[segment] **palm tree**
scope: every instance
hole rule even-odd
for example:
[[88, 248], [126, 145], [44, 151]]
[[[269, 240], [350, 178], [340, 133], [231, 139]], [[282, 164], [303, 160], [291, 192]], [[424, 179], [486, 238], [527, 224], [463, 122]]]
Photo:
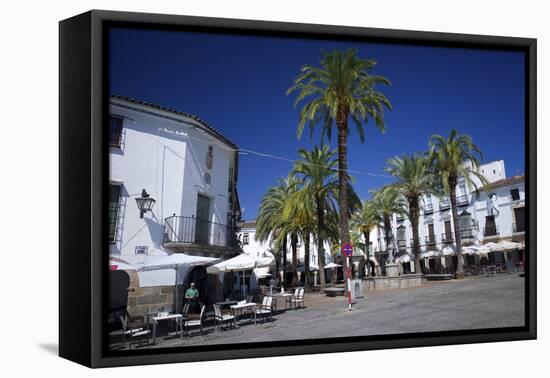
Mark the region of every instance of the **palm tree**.
[[298, 152], [302, 159], [297, 161], [292, 172], [300, 178], [313, 196], [315, 205], [316, 217], [316, 235], [318, 256], [319, 276], [322, 291], [325, 287], [325, 273], [323, 268], [325, 264], [324, 244], [326, 231], [325, 222], [325, 213], [335, 208], [334, 201], [337, 195], [337, 162], [335, 158], [336, 152], [330, 150], [328, 146], [324, 145], [320, 147], [315, 146], [311, 152], [302, 149]]
[[361, 208], [356, 211], [353, 215], [350, 223], [351, 229], [361, 233], [364, 238], [364, 248], [367, 261], [367, 264], [369, 264], [369, 259], [370, 233], [380, 224], [377, 212], [375, 207], [373, 201], [365, 200], [362, 204]]
[[361, 141], [365, 139], [363, 124], [372, 119], [380, 131], [385, 132], [384, 109], [392, 109], [389, 100], [376, 88], [378, 84], [390, 85], [389, 81], [385, 77], [369, 74], [377, 63], [371, 59], [362, 59], [357, 56], [357, 49], [349, 49], [345, 52], [336, 50], [329, 53], [323, 52], [319, 67], [308, 65], [303, 66], [293, 85], [288, 89], [287, 94], [298, 91], [295, 106], [307, 98], [307, 102], [300, 111], [297, 135], [300, 138], [306, 125], [310, 127], [311, 136], [316, 125], [321, 122], [323, 124], [322, 137], [326, 136], [330, 139], [334, 123], [338, 133], [339, 203], [340, 213], [339, 232], [340, 242], [350, 241], [348, 223], [348, 193], [346, 189], [348, 185], [347, 162], [347, 139], [349, 132], [348, 124], [350, 117], [355, 124]]
[[398, 180], [392, 185], [399, 194], [405, 199], [407, 206], [409, 220], [411, 224], [413, 235], [413, 243], [412, 250], [415, 261], [415, 271], [420, 273], [420, 250], [419, 229], [420, 203], [425, 195], [436, 194], [436, 188], [435, 177], [431, 171], [429, 161], [426, 155], [414, 154], [401, 157], [394, 157], [388, 160], [388, 166], [385, 170]]
[[[298, 235], [304, 243], [304, 287], [307, 291], [309, 287], [310, 259], [310, 247], [311, 235], [317, 224], [314, 193], [306, 186], [292, 194], [283, 211], [283, 216], [286, 221], [288, 229]], [[293, 281], [293, 286], [297, 283]]]
[[390, 242], [392, 238], [391, 223], [393, 214], [404, 215], [405, 213], [405, 204], [399, 192], [391, 186], [386, 186], [374, 194], [373, 203], [376, 215], [376, 219], [383, 225], [386, 248], [388, 254], [388, 258], [386, 264], [395, 262], [392, 250], [391, 252]]
[[449, 195], [451, 203], [453, 224], [455, 237], [457, 259], [456, 278], [463, 278], [464, 276], [462, 257], [461, 240], [456, 199], [456, 189], [459, 178], [462, 178], [469, 187], [477, 187], [473, 179], [475, 176], [482, 185], [487, 185], [488, 181], [478, 170], [482, 156], [480, 149], [473, 143], [472, 138], [468, 135], [461, 135], [453, 128], [447, 138], [439, 135], [433, 135], [430, 139], [429, 143], [430, 147], [430, 162], [434, 171], [438, 174], [443, 191]]
[[293, 258], [296, 254], [296, 240], [290, 231], [287, 222], [283, 215], [285, 207], [290, 198], [297, 189], [299, 182], [294, 176], [290, 175], [285, 179], [280, 179], [277, 185], [268, 189], [266, 193], [262, 198], [256, 224], [256, 230], [255, 239], [261, 242], [266, 242], [270, 237], [274, 244], [274, 249], [282, 249], [282, 259], [283, 281], [286, 277], [287, 259], [287, 240], [290, 233], [291, 239], [291, 244], [294, 248], [293, 253]]

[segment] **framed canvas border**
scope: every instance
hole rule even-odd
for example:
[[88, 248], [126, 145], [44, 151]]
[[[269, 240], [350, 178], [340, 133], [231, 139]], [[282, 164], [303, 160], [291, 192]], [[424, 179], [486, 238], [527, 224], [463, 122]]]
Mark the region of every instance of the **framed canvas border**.
[[[504, 341], [536, 339], [536, 73], [536, 39], [334, 26], [122, 12], [94, 10], [60, 22], [59, 86], [60, 158], [59, 297], [59, 350], [60, 356], [90, 367], [102, 367], [290, 355]], [[284, 341], [195, 347], [192, 351], [182, 347], [112, 353], [106, 349], [106, 300], [108, 296], [107, 275], [108, 257], [105, 253], [107, 234], [107, 184], [109, 168], [107, 134], [102, 126], [108, 124], [108, 31], [110, 27], [125, 27], [290, 37], [346, 40], [464, 48], [513, 50], [525, 52], [525, 136], [527, 236], [526, 241], [526, 326], [522, 327], [340, 338], [318, 340]]]

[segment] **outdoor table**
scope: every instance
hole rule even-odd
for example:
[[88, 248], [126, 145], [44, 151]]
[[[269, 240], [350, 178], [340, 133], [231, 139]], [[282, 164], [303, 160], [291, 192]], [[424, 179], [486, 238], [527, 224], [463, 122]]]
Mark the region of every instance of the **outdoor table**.
[[248, 303], [231, 305], [230, 308], [233, 310], [235, 318], [235, 323], [237, 323], [238, 318], [238, 314], [240, 314], [246, 311], [247, 312], [250, 310], [252, 310], [254, 317], [254, 324], [256, 324], [256, 310], [255, 312], [256, 307], [256, 303], [250, 302]]
[[290, 298], [292, 298], [293, 294], [289, 292], [285, 293], [281, 293], [273, 294], [272, 296], [274, 300], [274, 310], [277, 311], [278, 309], [277, 304], [278, 306], [278, 298], [284, 298], [285, 302], [285, 310], [289, 309], [288, 308], [287, 302], [288, 304], [290, 302]]
[[237, 304], [239, 302], [232, 300], [227, 300], [229, 301], [216, 302], [216, 305], [220, 306], [220, 308], [227, 306], [229, 306]]
[[[152, 317], [153, 321], [153, 339], [152, 341], [154, 345], [156, 341], [156, 330], [158, 322], [162, 320], [175, 320], [179, 323], [180, 329], [180, 338], [183, 338], [183, 322], [184, 316], [181, 314], [167, 314], [169, 315], [155, 316]], [[177, 332], [177, 327], [176, 330]]]

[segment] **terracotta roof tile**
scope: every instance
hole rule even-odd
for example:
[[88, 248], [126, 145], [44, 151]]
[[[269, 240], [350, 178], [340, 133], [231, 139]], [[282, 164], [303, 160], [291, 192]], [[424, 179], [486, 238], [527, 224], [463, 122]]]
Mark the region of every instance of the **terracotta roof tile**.
[[[489, 186], [491, 190], [497, 188], [503, 187], [519, 183], [525, 181], [525, 174], [521, 174], [523, 175], [518, 175], [508, 178], [499, 180], [489, 184]], [[479, 192], [487, 190], [486, 189], [486, 187], [482, 187], [478, 189]]]
[[222, 140], [230, 145], [236, 149], [238, 149], [238, 146], [224, 135], [218, 130], [210, 125], [199, 117], [195, 115], [185, 112], [179, 111], [166, 107], [159, 105], [136, 99], [118, 95], [110, 95], [111, 98], [117, 99], [129, 102], [140, 105], [151, 107], [160, 110], [172, 113], [180, 116], [184, 116], [192, 119], [198, 122]]

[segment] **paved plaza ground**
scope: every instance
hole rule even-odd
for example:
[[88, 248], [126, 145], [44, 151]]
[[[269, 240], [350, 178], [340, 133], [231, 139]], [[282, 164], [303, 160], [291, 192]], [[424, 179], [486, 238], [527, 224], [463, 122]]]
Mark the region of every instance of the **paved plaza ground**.
[[387, 334], [520, 326], [524, 326], [524, 312], [525, 280], [516, 274], [504, 274], [493, 277], [480, 277], [457, 280], [433, 282], [424, 282], [423, 287], [373, 293], [355, 302], [352, 313], [347, 311], [347, 300], [341, 296], [331, 298], [317, 294], [306, 295], [306, 308], [281, 312], [275, 315], [273, 322], [248, 324], [244, 320], [237, 329], [215, 330], [211, 326], [207, 326], [203, 335], [199, 334], [198, 330], [183, 338], [168, 336], [157, 338], [157, 344], [148, 346], [149, 348], [270, 341]]

